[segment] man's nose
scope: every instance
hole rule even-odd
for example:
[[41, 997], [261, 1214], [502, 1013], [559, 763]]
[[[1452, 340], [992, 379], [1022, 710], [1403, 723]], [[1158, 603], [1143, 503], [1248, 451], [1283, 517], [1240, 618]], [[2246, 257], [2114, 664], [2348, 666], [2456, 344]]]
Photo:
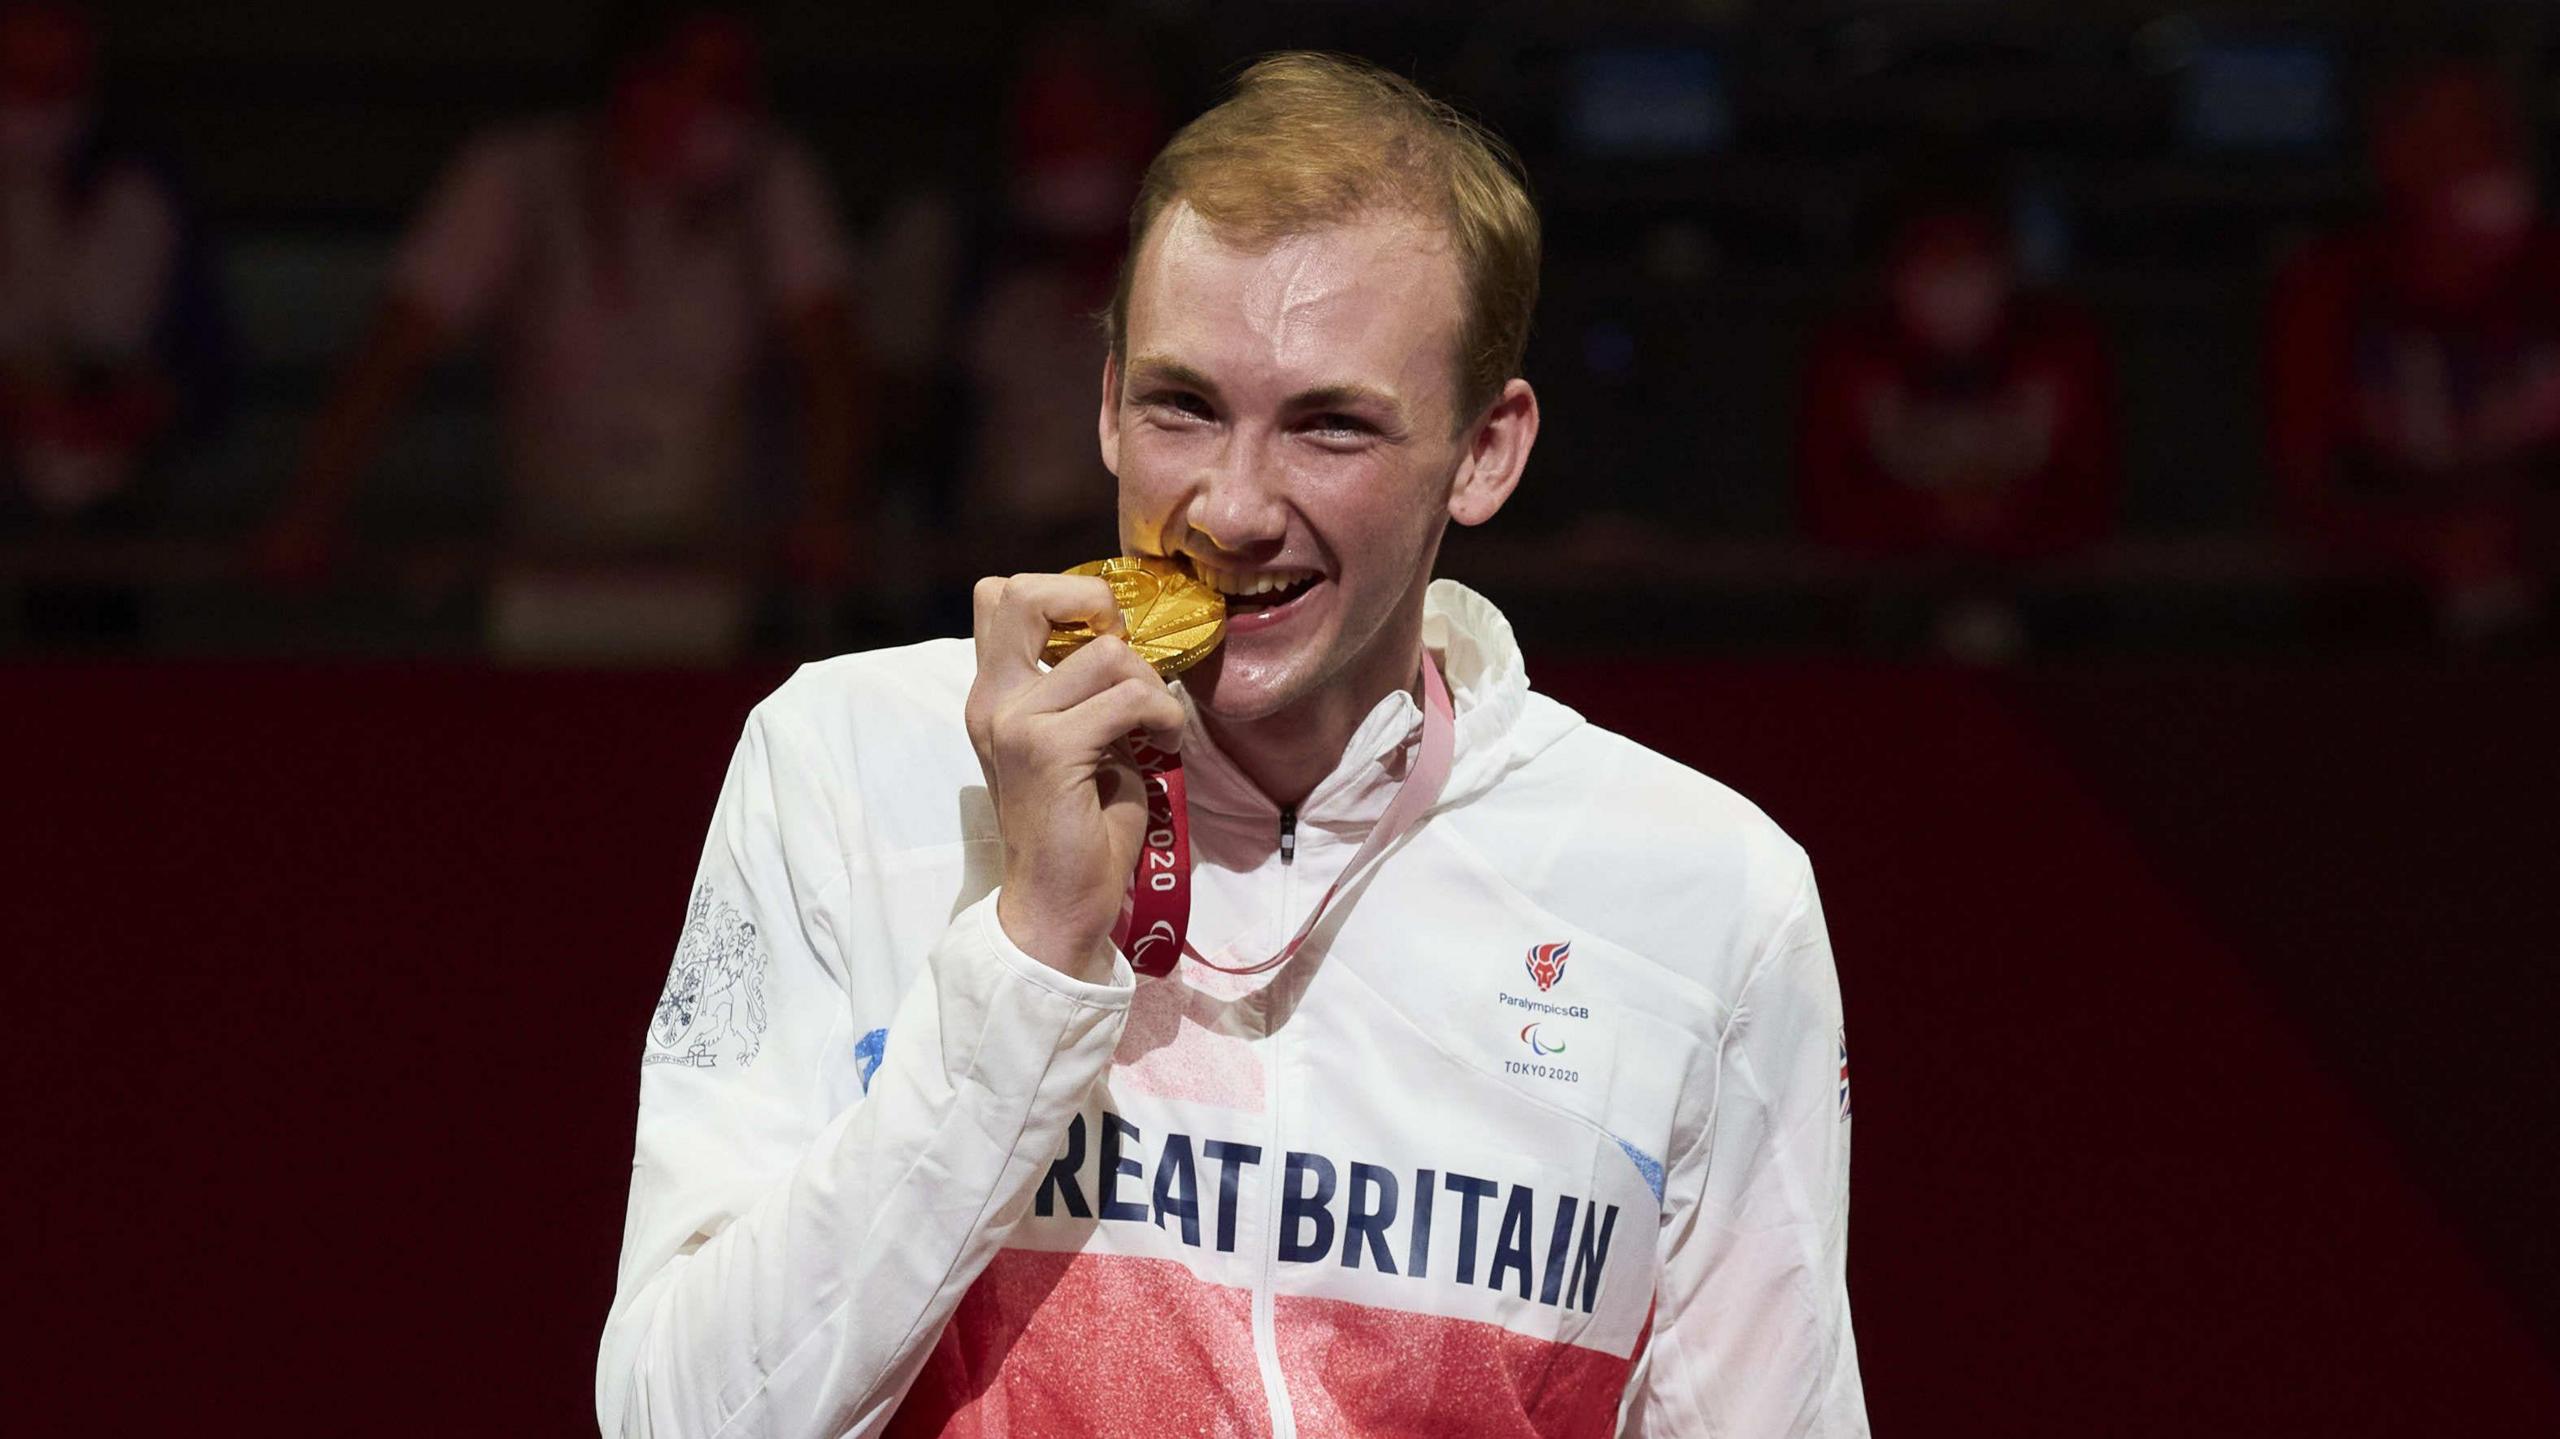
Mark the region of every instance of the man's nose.
[[1286, 537], [1287, 515], [1280, 468], [1265, 443], [1254, 435], [1236, 433], [1199, 475], [1185, 523], [1219, 551], [1244, 558], [1277, 548]]

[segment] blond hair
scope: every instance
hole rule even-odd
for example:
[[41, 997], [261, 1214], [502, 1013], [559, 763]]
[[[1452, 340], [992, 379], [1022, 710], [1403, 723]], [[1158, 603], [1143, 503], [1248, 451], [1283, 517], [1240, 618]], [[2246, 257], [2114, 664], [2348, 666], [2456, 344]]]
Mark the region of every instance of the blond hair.
[[1496, 136], [1404, 78], [1362, 60], [1312, 52], [1283, 52], [1264, 57], [1242, 72], [1228, 98], [1184, 127], [1151, 162], [1131, 212], [1128, 249], [1104, 323], [1114, 356], [1125, 363], [1127, 307], [1138, 252], [1155, 220], [1177, 201], [1188, 203], [1220, 237], [1258, 246], [1377, 213], [1408, 213], [1447, 234], [1459, 263], [1465, 303], [1456, 359], [1458, 426], [1469, 424], [1520, 371], [1537, 294], [1541, 228], [1513, 151]]

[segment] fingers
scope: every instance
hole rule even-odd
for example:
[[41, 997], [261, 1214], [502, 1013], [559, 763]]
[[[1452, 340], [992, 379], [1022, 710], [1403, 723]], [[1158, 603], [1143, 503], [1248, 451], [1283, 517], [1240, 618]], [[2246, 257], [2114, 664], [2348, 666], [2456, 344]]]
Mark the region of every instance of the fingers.
[[1140, 677], [1155, 678], [1155, 671], [1120, 637], [1107, 634], [1087, 643], [1050, 671], [1010, 695], [1005, 704], [1032, 712], [1063, 711], [1080, 703], [1122, 681]]
[[992, 794], [1002, 797], [1023, 783], [1026, 793], [1055, 793], [1062, 786], [1078, 786], [1128, 759], [1114, 747], [1132, 732], [1143, 732], [1163, 749], [1178, 750], [1183, 720], [1181, 704], [1151, 671], [1135, 676], [1122, 676], [1066, 709], [1046, 710], [1015, 703], [990, 720], [982, 737], [975, 735]]
[[1046, 741], [1066, 752], [1099, 756], [1109, 747], [1134, 731], [1146, 733], [1151, 741], [1168, 750], [1178, 745], [1184, 717], [1180, 702], [1165, 685], [1150, 672], [1141, 677], [1124, 678], [1069, 709], [1050, 714], [1039, 722]]
[[[1079, 710], [1126, 684], [1163, 702], [1147, 704], [1137, 720], [1109, 732], [1093, 748], [1120, 739], [1132, 731], [1143, 730], [1158, 747], [1170, 751], [1179, 749], [1184, 715], [1180, 705], [1155, 671], [1118, 636], [1102, 636], [1086, 645], [1055, 668], [1004, 697], [990, 713], [990, 728], [1037, 725], [1049, 718]], [[1099, 714], [1118, 715], [1125, 709], [1116, 699]], [[1083, 735], [1085, 727], [1080, 724], [1073, 733]]]
[[973, 592], [973, 627], [980, 673], [1023, 679], [1034, 673], [1040, 654], [1054, 624], [1087, 623], [1099, 634], [1119, 634], [1124, 627], [1108, 583], [1098, 577], [1049, 574], [1020, 574], [1009, 578], [991, 577], [979, 581]]
[[[962, 714], [992, 792], [1000, 776], [1028, 756], [1032, 730], [1047, 732], [1046, 718], [1081, 706], [1121, 684], [1141, 684], [1158, 694], [1139, 719], [1098, 737], [1077, 761], [1087, 767], [1129, 730], [1144, 730], [1165, 751], [1183, 744], [1183, 710], [1151, 668], [1118, 637], [1124, 628], [1109, 585], [1094, 576], [1020, 574], [1009, 579], [981, 579], [970, 594], [978, 646], [978, 675]], [[1090, 622], [1102, 634], [1046, 673], [1039, 672], [1039, 654], [1055, 622]], [[1036, 746], [1057, 756], [1055, 745], [1044, 740]], [[997, 750], [1003, 750], [1015, 763], [1000, 763]]]

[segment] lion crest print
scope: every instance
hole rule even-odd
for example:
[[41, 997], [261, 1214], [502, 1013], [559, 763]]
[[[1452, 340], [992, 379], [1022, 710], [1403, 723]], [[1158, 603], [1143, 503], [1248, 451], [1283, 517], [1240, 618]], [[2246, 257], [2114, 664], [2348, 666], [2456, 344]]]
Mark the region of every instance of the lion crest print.
[[669, 976], [650, 1023], [646, 1063], [710, 1068], [725, 1058], [742, 1067], [752, 1064], [768, 1024], [764, 993], [765, 953], [755, 926], [705, 884], [694, 892]]

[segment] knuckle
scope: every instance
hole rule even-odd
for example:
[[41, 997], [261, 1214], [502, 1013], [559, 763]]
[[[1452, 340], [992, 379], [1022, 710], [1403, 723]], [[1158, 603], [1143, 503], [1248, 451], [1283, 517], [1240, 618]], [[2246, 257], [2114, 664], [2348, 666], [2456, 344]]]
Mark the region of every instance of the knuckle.
[[1016, 755], [1027, 754], [1035, 748], [1044, 731], [1043, 716], [1016, 703], [998, 712], [991, 720], [989, 734], [991, 742], [1001, 750]]
[[991, 752], [1002, 762], [1017, 764], [1029, 758], [1033, 749], [1030, 738], [1020, 726], [999, 724], [990, 734], [989, 745]]

